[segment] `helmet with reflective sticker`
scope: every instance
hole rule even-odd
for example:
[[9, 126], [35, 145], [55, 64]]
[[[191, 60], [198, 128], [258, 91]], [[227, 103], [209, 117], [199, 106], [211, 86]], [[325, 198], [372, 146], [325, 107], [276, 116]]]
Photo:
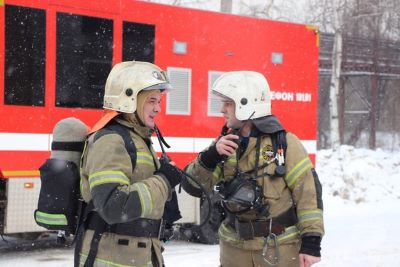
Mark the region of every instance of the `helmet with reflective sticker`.
[[129, 61], [127, 62], [122, 62], [115, 65], [112, 69], [106, 81], [104, 99], [103, 108], [117, 111], [125, 113], [134, 113], [137, 108], [137, 97], [139, 92], [143, 90], [160, 90], [162, 91], [172, 89], [166, 74], [161, 68], [149, 62], [133, 61]]

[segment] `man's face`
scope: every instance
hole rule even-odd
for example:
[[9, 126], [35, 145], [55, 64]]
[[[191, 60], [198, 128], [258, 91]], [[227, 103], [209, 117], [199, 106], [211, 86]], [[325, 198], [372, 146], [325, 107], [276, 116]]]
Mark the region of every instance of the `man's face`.
[[242, 125], [243, 123], [236, 118], [235, 113], [235, 104], [233, 101], [229, 100], [223, 100], [222, 103], [221, 113], [222, 113], [226, 121], [226, 126], [229, 128], [235, 129], [239, 129]]
[[150, 127], [148, 128], [154, 129], [155, 123], [155, 118], [161, 110], [160, 104], [161, 102], [161, 98], [162, 94], [158, 92], [153, 92], [155, 93], [151, 94], [146, 98], [143, 109], [144, 121], [145, 126]]

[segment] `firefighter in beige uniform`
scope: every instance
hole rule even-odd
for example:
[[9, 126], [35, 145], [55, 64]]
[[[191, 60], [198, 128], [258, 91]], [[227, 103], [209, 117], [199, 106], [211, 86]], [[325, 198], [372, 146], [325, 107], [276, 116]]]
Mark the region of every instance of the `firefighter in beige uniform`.
[[[321, 192], [320, 183], [308, 155], [298, 138], [293, 134], [285, 131], [275, 116], [271, 115], [271, 98], [268, 83], [262, 74], [250, 71], [236, 71], [223, 74], [213, 85], [212, 92], [224, 103], [221, 109], [226, 121], [222, 135], [186, 167], [186, 171], [194, 176], [209, 190], [215, 189], [222, 196], [225, 213], [225, 218], [219, 228], [220, 250], [220, 262], [223, 267], [280, 266], [310, 266], [320, 260], [320, 242], [324, 233]], [[183, 189], [195, 196], [199, 196], [199, 188], [188, 180], [182, 180]]]
[[[166, 75], [161, 69], [150, 63], [133, 61], [120, 63], [114, 66], [108, 77], [105, 88], [104, 102], [105, 114], [92, 130], [82, 159], [81, 176], [81, 192], [86, 203], [93, 203], [94, 209], [89, 215], [85, 223], [85, 230], [80, 252], [79, 266], [83, 266], [88, 258], [92, 257], [93, 266], [164, 266], [161, 252], [161, 244], [159, 239], [161, 222], [165, 203], [171, 194], [171, 188], [175, 187], [179, 182], [178, 176], [174, 176], [174, 166], [170, 164], [160, 165], [155, 152], [151, 144], [150, 137], [155, 127], [154, 120], [160, 110], [161, 92], [170, 88]], [[109, 131], [107, 127], [110, 123], [119, 124], [129, 129], [129, 134], [136, 148], [136, 159], [134, 170], [130, 158], [121, 135]], [[101, 229], [96, 241], [94, 234], [103, 222], [106, 228]], [[94, 257], [90, 255], [89, 250], [95, 250]]]

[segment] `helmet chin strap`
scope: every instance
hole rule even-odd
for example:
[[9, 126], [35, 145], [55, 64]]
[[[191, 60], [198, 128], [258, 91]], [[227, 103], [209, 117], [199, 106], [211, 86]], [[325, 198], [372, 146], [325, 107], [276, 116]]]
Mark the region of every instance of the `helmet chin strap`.
[[155, 124], [154, 129], [154, 130], [156, 134], [158, 140], [162, 151], [162, 155], [165, 155], [166, 157], [166, 153], [164, 147], [165, 145], [168, 148], [170, 148], [169, 144], [166, 142], [161, 133], [158, 127]]

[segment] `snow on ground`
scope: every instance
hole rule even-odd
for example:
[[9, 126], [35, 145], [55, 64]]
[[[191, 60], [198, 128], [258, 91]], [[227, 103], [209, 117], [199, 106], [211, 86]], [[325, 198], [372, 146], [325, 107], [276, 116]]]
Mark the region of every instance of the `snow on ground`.
[[317, 171], [323, 184], [324, 196], [329, 202], [329, 198], [333, 196], [344, 200], [345, 203], [363, 203], [368, 202], [375, 203], [384, 200], [391, 200], [398, 203], [400, 199], [400, 152], [388, 152], [378, 149], [374, 151], [366, 149], [356, 149], [350, 146], [341, 146], [337, 152], [332, 152], [332, 150], [319, 150], [317, 156]]
[[350, 146], [341, 146], [339, 150], [335, 152], [331, 150], [319, 150], [317, 157], [317, 170], [323, 186], [324, 207], [324, 214], [326, 235], [323, 240], [322, 247], [323, 261], [316, 266], [387, 267], [400, 266], [400, 161], [400, 152], [387, 152], [380, 150], [356, 149]]
[[[313, 266], [326, 267], [344, 266], [349, 267], [400, 267], [400, 152], [386, 152], [381, 150], [373, 151], [365, 149], [358, 149], [348, 146], [342, 146], [339, 151], [323, 150], [318, 151], [317, 160], [317, 168], [323, 187], [324, 208], [326, 234], [322, 243], [322, 262]], [[193, 267], [213, 267], [218, 266], [219, 249], [217, 245], [205, 245], [189, 243], [181, 241], [171, 241], [165, 245], [166, 249], [164, 255], [167, 266], [180, 267], [186, 266]], [[47, 249], [18, 252], [10, 252], [0, 251], [0, 267], [39, 267], [63, 267], [72, 266], [73, 258], [73, 249]], [[4, 247], [4, 242], [0, 240], [0, 245]]]

